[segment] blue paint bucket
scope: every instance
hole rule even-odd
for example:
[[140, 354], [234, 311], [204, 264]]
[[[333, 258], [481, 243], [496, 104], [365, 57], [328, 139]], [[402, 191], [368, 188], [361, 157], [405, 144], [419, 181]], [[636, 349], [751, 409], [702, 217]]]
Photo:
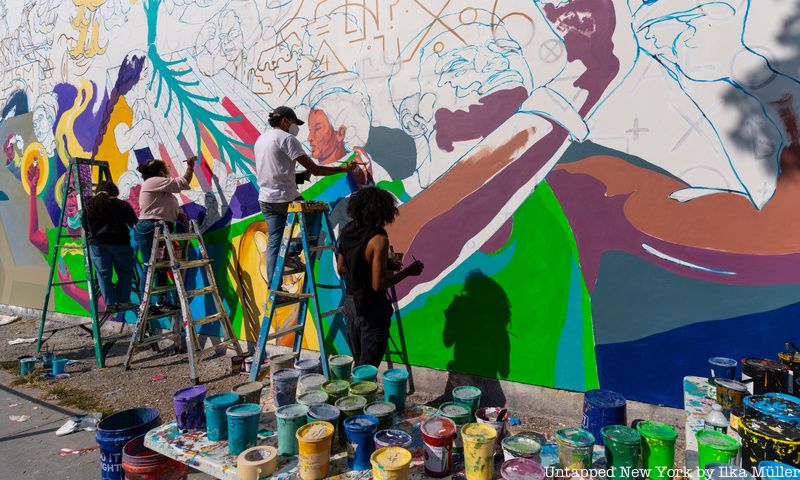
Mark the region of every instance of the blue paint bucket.
[[707, 360], [710, 368], [710, 378], [719, 378], [733, 380], [737, 378], [736, 371], [737, 373], [737, 361], [733, 359], [725, 357], [712, 357]]
[[353, 383], [366, 381], [377, 382], [377, 376], [378, 370], [375, 366], [371, 365], [361, 365], [354, 368], [352, 372], [352, 379]]
[[60, 358], [52, 360], [52, 375], [59, 375], [64, 373], [65, 367], [70, 360], [66, 358]]
[[208, 389], [203, 385], [197, 385], [180, 389], [173, 393], [173, 404], [174, 404], [177, 428], [182, 431], [194, 431], [206, 429], [206, 422], [203, 403]]
[[768, 393], [763, 395], [753, 395], [745, 397], [744, 402], [744, 415], [750, 417], [771, 417], [781, 422], [787, 423], [800, 428], [800, 399], [791, 395], [776, 393]]
[[395, 368], [384, 371], [382, 374], [384, 394], [384, 400], [395, 404], [397, 412], [402, 411], [405, 407], [405, 403], [407, 392], [407, 387], [408, 371], [401, 369]]
[[101, 480], [123, 480], [124, 474], [121, 465], [123, 448], [128, 441], [144, 435], [150, 430], [162, 424], [160, 413], [156, 408], [134, 408], [113, 414], [100, 422], [96, 433], [96, 441], [100, 448]]
[[381, 448], [390, 447], [401, 447], [410, 450], [413, 442], [413, 439], [411, 435], [405, 431], [392, 429], [383, 430], [377, 431], [374, 436], [374, 441], [376, 450]]
[[35, 370], [37, 359], [31, 356], [24, 356], [19, 358], [19, 375], [22, 376], [30, 375]]
[[321, 363], [319, 359], [307, 359], [303, 360], [296, 360], [294, 364], [294, 368], [300, 371], [302, 376], [303, 375], [321, 372], [320, 371]]
[[594, 434], [595, 444], [600, 445], [604, 444], [601, 428], [612, 425], [627, 425], [626, 414], [626, 401], [624, 397], [618, 393], [612, 391], [596, 389], [587, 391], [584, 398], [582, 428]]
[[344, 428], [347, 439], [348, 467], [352, 470], [359, 471], [367, 470], [371, 468], [371, 463], [370, 458], [375, 449], [374, 436], [377, 430], [378, 422], [378, 418], [368, 415], [358, 415], [348, 418], [344, 422]]
[[245, 450], [256, 445], [260, 419], [261, 407], [255, 404], [242, 404], [229, 407], [226, 411], [227, 422], [229, 454], [237, 456]]
[[207, 428], [207, 434], [209, 441], [224, 441], [228, 439], [227, 428], [227, 421], [226, 410], [230, 407], [235, 405], [239, 402], [240, 396], [234, 393], [220, 393], [206, 398], [204, 402]]
[[295, 404], [296, 402], [297, 385], [301, 372], [294, 369], [281, 369], [273, 373], [272, 378], [272, 387], [274, 404], [276, 408], [281, 406]]
[[759, 474], [763, 480], [795, 480], [800, 479], [800, 469], [783, 463], [772, 461], [762, 461], [758, 463]]

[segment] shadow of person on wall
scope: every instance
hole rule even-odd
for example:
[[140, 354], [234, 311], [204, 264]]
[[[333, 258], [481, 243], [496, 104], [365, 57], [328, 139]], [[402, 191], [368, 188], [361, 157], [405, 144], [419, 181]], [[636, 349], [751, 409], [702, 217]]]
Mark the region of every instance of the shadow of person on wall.
[[444, 395], [433, 402], [451, 401], [452, 388], [462, 385], [475, 385], [483, 391], [481, 406], [505, 406], [506, 399], [498, 379], [508, 377], [510, 369], [510, 342], [508, 329], [511, 319], [511, 308], [509, 300], [501, 285], [478, 270], [472, 270], [467, 276], [462, 291], [455, 297], [445, 311], [445, 325], [442, 338], [445, 347], [453, 349], [453, 359], [447, 364], [448, 379]]

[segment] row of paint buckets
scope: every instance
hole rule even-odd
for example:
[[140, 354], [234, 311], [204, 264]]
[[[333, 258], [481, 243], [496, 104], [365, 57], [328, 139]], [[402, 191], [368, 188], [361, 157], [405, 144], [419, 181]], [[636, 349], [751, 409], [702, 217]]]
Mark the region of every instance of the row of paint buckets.
[[791, 394], [800, 392], [800, 352], [792, 351], [778, 353], [779, 361], [762, 358], [745, 358], [741, 360], [741, 376], [737, 375], [738, 365], [736, 360], [724, 357], [712, 357], [708, 360], [710, 368], [710, 382], [715, 379], [736, 380], [745, 385], [748, 393], [758, 395], [768, 393], [784, 393]]
[[55, 352], [46, 352], [42, 354], [41, 359], [34, 356], [28, 355], [22, 356], [18, 358], [19, 366], [19, 376], [25, 376], [33, 374], [41, 360], [43, 370], [48, 371], [53, 375], [60, 375], [65, 373], [65, 368], [70, 359], [64, 358], [57, 358]]

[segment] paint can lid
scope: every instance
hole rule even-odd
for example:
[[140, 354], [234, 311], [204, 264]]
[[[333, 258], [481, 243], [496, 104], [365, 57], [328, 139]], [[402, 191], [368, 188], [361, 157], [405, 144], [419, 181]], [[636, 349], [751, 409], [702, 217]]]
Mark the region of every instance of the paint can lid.
[[500, 469], [503, 480], [543, 480], [545, 477], [545, 470], [539, 463], [533, 460], [525, 458], [514, 458], [503, 463]]
[[629, 445], [636, 445], [641, 443], [641, 434], [632, 428], [630, 427], [619, 425], [612, 425], [601, 428], [601, 433], [604, 439], [610, 440], [613, 442]]
[[344, 420], [344, 427], [349, 430], [362, 431], [367, 431], [371, 429], [375, 429], [380, 421], [377, 418], [369, 415], [355, 415]]
[[302, 426], [296, 431], [296, 438], [308, 442], [317, 442], [323, 440], [334, 433], [335, 427], [330, 423], [326, 421], [315, 421]]
[[204, 398], [208, 390], [205, 385], [197, 385], [193, 386], [184, 388], [178, 390], [173, 393], [173, 400], [180, 401], [188, 401], [202, 399]]
[[587, 430], [581, 428], [571, 427], [556, 430], [555, 436], [557, 443], [575, 447], [589, 447], [595, 444], [595, 438], [593, 434]]
[[495, 442], [497, 435], [497, 430], [490, 425], [478, 423], [468, 423], [462, 427], [461, 431], [462, 437], [472, 437], [476, 441], [481, 443], [490, 441]]
[[543, 435], [533, 432], [520, 432], [520, 433], [506, 437], [502, 440], [501, 444], [503, 449], [513, 453], [515, 457], [525, 457], [538, 454], [541, 450], [542, 446], [546, 444], [546, 440]]
[[377, 431], [374, 437], [375, 441], [385, 444], [400, 446], [412, 443], [412, 438], [410, 434], [402, 430], [390, 429]]
[[737, 366], [736, 360], [730, 358], [724, 357], [710, 357], [708, 363], [713, 365], [723, 367], [733, 367]]
[[228, 407], [234, 405], [239, 402], [240, 398], [236, 393], [228, 392], [223, 392], [225, 393], [220, 393], [206, 397], [205, 402], [208, 405], [215, 407]]
[[460, 386], [453, 389], [452, 393], [453, 397], [466, 400], [474, 399], [481, 396], [482, 392], [478, 387], [472, 386]]
[[339, 399], [335, 402], [335, 406], [344, 412], [361, 411], [363, 410], [367, 403], [366, 399], [364, 397], [357, 395], [349, 395]]
[[377, 417], [381, 417], [389, 415], [395, 413], [396, 407], [393, 403], [389, 402], [381, 401], [377, 401], [369, 404], [365, 406], [364, 410], [365, 414], [372, 415]]
[[348, 390], [350, 384], [345, 380], [331, 380], [326, 382], [322, 384], [322, 389], [328, 393], [332, 393], [343, 392]]
[[263, 388], [263, 383], [256, 381], [248, 382], [234, 386], [232, 390], [235, 394], [246, 395], [255, 392], [261, 391]]
[[378, 370], [375, 366], [371, 365], [361, 365], [354, 368], [352, 372], [354, 376], [366, 377], [372, 376], [377, 374]]
[[323, 385], [327, 382], [327, 380], [324, 375], [316, 373], [311, 373], [303, 375], [299, 378], [299, 384], [306, 390], [321, 389]]
[[707, 430], [701, 430], [696, 433], [697, 443], [717, 450], [730, 451], [735, 451], [739, 449], [740, 445], [739, 441], [728, 435], [717, 431]]
[[306, 405], [311, 405], [322, 404], [327, 402], [329, 397], [324, 391], [318, 390], [313, 390], [302, 394], [297, 397], [298, 403]]
[[395, 381], [402, 381], [408, 379], [408, 372], [405, 370], [397, 368], [392, 368], [394, 369], [389, 369], [383, 372], [382, 376], [384, 380]]
[[678, 435], [677, 431], [671, 426], [660, 422], [648, 421], [642, 421], [637, 424], [636, 429], [644, 438], [647, 438], [664, 441], [675, 441]]
[[287, 353], [285, 354], [280, 354], [274, 355], [269, 358], [270, 363], [283, 363], [293, 361], [296, 355], [293, 353]]
[[289, 368], [284, 368], [276, 371], [272, 374], [272, 378], [273, 382], [278, 381], [289, 380], [294, 378], [298, 378], [302, 375], [301, 371]]
[[296, 360], [294, 364], [297, 369], [310, 369], [318, 367], [320, 364], [320, 359], [305, 359], [303, 360]]
[[789, 368], [782, 364], [768, 359], [758, 358], [746, 358], [742, 360], [742, 368], [747, 370], [748, 372], [759, 371], [773, 371], [788, 372]]
[[424, 421], [421, 426], [421, 430], [426, 436], [437, 438], [445, 438], [453, 436], [456, 432], [456, 426], [454, 422], [447, 417], [432, 416]]
[[308, 412], [308, 406], [299, 404], [290, 404], [278, 408], [275, 412], [275, 416], [279, 418], [288, 419], [303, 417], [307, 416]]
[[455, 420], [457, 419], [461, 419], [464, 417], [469, 417], [471, 413], [469, 409], [462, 405], [450, 402], [441, 404], [439, 409], [439, 413], [444, 416]]
[[340, 410], [336, 407], [332, 405], [326, 404], [319, 404], [317, 405], [312, 405], [308, 407], [308, 415], [312, 418], [327, 421], [334, 421], [338, 419], [340, 415]]
[[379, 469], [394, 470], [403, 468], [412, 461], [412, 454], [405, 448], [394, 446], [377, 449], [371, 456], [371, 462], [378, 465]]
[[353, 362], [353, 357], [346, 355], [333, 355], [329, 357], [329, 362], [331, 365], [342, 366], [349, 364]]
[[594, 389], [596, 390], [590, 390], [585, 393], [585, 402], [594, 406], [602, 408], [620, 408], [626, 406], [626, 399], [619, 393], [608, 390]]
[[354, 395], [368, 395], [376, 392], [378, 388], [377, 383], [370, 381], [362, 381], [360, 382], [356, 382], [351, 384], [349, 388], [350, 392]]
[[768, 393], [764, 395], [753, 395], [745, 397], [744, 401], [746, 409], [751, 409], [761, 414], [795, 425], [800, 425], [800, 400], [796, 397], [789, 395], [777, 393]]
[[795, 443], [800, 442], [800, 429], [792, 425], [774, 418], [761, 416], [756, 417], [750, 416], [746, 416], [740, 419], [740, 426], [744, 429], [758, 435], [780, 441]]
[[747, 392], [747, 385], [741, 382], [734, 380], [719, 378], [715, 378], [714, 382], [717, 387], [721, 387], [736, 391], [743, 392]]
[[245, 416], [260, 415], [261, 411], [260, 405], [254, 404], [242, 404], [236, 405], [229, 407], [226, 411], [226, 416]]

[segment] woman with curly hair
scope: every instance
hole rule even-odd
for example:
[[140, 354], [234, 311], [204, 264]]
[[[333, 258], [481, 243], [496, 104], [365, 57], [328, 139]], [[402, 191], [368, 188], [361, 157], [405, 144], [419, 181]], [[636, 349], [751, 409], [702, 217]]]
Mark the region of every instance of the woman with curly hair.
[[393, 307], [387, 291], [406, 277], [421, 275], [424, 265], [418, 259], [403, 269], [400, 262], [390, 256], [390, 247], [388, 235], [384, 227], [392, 223], [398, 213], [396, 199], [388, 192], [375, 187], [365, 187], [353, 194], [348, 203], [348, 214], [353, 220], [342, 229], [337, 248], [337, 272], [345, 277], [346, 291], [344, 309], [347, 320], [347, 334], [355, 365], [369, 364], [378, 367], [387, 348]]

